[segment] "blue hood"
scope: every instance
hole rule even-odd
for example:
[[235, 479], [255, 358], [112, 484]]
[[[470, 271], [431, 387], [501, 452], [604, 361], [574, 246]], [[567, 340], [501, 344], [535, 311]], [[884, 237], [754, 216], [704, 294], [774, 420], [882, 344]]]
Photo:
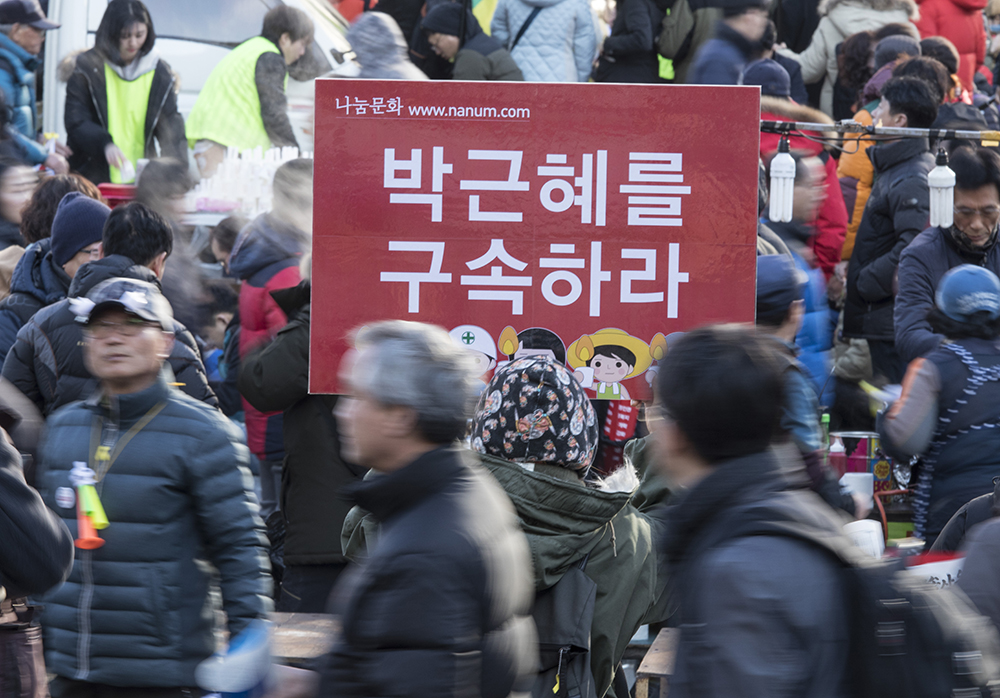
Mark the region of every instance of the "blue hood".
[[302, 231], [279, 221], [266, 212], [246, 226], [239, 235], [229, 261], [230, 274], [242, 280], [247, 280], [273, 264], [284, 262], [301, 256], [309, 248], [309, 236]]
[[66, 297], [71, 281], [70, 277], [53, 261], [50, 252], [52, 239], [46, 238], [28, 246], [15, 268], [12, 276], [10, 293], [23, 293], [31, 296], [46, 306]]
[[18, 59], [22, 63], [24, 68], [33, 71], [39, 66], [39, 57], [29, 53], [4, 34], [0, 33], [0, 49], [8, 52]]

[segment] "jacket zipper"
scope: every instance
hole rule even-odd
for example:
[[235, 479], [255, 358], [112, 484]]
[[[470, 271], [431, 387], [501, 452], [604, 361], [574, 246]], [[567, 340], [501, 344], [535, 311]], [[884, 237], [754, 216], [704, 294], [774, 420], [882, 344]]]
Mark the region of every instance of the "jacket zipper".
[[172, 74], [171, 76], [171, 80], [156, 112], [155, 118], [152, 120], [150, 131], [147, 137], [145, 145], [145, 151], [148, 152], [152, 142], [156, 127], [166, 100], [176, 81]]
[[101, 113], [100, 106], [95, 95], [93, 84], [85, 71], [81, 69], [81, 73], [88, 84], [88, 91], [91, 97], [91, 99], [98, 117], [101, 122], [101, 126], [107, 131], [107, 127]]
[[81, 569], [83, 580], [83, 587], [80, 598], [79, 621], [79, 628], [80, 634], [78, 639], [77, 656], [77, 671], [75, 679], [81, 681], [86, 680], [89, 675], [89, 651], [91, 630], [90, 625], [90, 608], [93, 597], [92, 551], [81, 551], [80, 555]]

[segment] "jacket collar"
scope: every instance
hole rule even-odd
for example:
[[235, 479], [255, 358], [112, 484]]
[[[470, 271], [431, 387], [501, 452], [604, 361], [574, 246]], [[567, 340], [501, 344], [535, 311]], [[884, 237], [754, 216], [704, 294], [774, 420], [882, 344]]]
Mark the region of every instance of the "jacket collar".
[[907, 138], [899, 141], [877, 144], [867, 151], [876, 172], [883, 172], [899, 164], [929, 152], [929, 142], [927, 138]]
[[161, 402], [165, 401], [169, 396], [170, 390], [169, 383], [174, 380], [173, 372], [165, 362], [159, 375], [152, 385], [139, 392], [114, 396], [108, 396], [101, 387], [84, 403], [92, 410], [100, 414], [113, 416], [119, 421], [133, 421], [140, 418]]
[[0, 48], [10, 54], [22, 64], [22, 68], [32, 72], [38, 67], [39, 61], [39, 57], [29, 53], [23, 48], [4, 34], [0, 33]]
[[780, 491], [785, 488], [785, 482], [781, 475], [778, 459], [771, 450], [726, 461], [714, 467], [711, 473], [691, 489], [678, 495], [677, 503], [669, 508], [666, 514], [665, 552], [672, 563], [680, 563], [684, 558], [686, 552], [701, 532], [722, 514], [735, 508], [738, 504], [758, 498], [767, 493]]
[[369, 511], [382, 523], [411, 508], [427, 498], [441, 491], [449, 484], [469, 469], [458, 447], [444, 446], [428, 452], [397, 471], [380, 475], [345, 488], [346, 495], [363, 508]]
[[982, 247], [973, 247], [965, 242], [964, 237], [956, 227], [954, 226], [946, 230], [939, 229], [947, 245], [964, 261], [972, 264], [983, 265], [986, 259], [997, 246], [998, 238], [998, 230], [994, 229], [993, 233], [987, 244]]
[[717, 23], [715, 37], [735, 46], [747, 61], [753, 56], [756, 46], [741, 34], [721, 20]]

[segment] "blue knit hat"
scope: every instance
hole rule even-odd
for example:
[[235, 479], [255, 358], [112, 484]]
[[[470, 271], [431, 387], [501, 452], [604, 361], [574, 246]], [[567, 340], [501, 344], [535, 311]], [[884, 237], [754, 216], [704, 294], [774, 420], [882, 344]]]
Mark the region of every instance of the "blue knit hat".
[[791, 96], [790, 78], [785, 68], [772, 59], [762, 59], [750, 64], [744, 71], [743, 81], [744, 85], [761, 85], [761, 94], [765, 96], [783, 97], [787, 98]]
[[976, 312], [987, 311], [991, 320], [1000, 317], [1000, 279], [990, 270], [975, 265], [966, 264], [950, 269], [940, 280], [935, 297], [936, 306], [948, 317], [959, 322], [967, 322]]
[[86, 247], [102, 240], [103, 229], [111, 211], [108, 206], [79, 192], [70, 192], [63, 197], [58, 206], [51, 228], [51, 250], [54, 262], [61, 267], [72, 259], [75, 255]]

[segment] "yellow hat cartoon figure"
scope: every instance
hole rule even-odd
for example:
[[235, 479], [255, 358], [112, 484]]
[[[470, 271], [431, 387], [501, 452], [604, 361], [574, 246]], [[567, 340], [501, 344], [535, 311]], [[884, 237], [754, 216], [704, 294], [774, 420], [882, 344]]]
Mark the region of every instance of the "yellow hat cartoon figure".
[[628, 391], [621, 383], [644, 373], [649, 367], [653, 359], [649, 346], [642, 340], [631, 336], [622, 330], [614, 328], [606, 328], [589, 335], [584, 335], [570, 345], [568, 352], [568, 364], [576, 370], [575, 375], [585, 387], [595, 389], [597, 399], [631, 399]]

